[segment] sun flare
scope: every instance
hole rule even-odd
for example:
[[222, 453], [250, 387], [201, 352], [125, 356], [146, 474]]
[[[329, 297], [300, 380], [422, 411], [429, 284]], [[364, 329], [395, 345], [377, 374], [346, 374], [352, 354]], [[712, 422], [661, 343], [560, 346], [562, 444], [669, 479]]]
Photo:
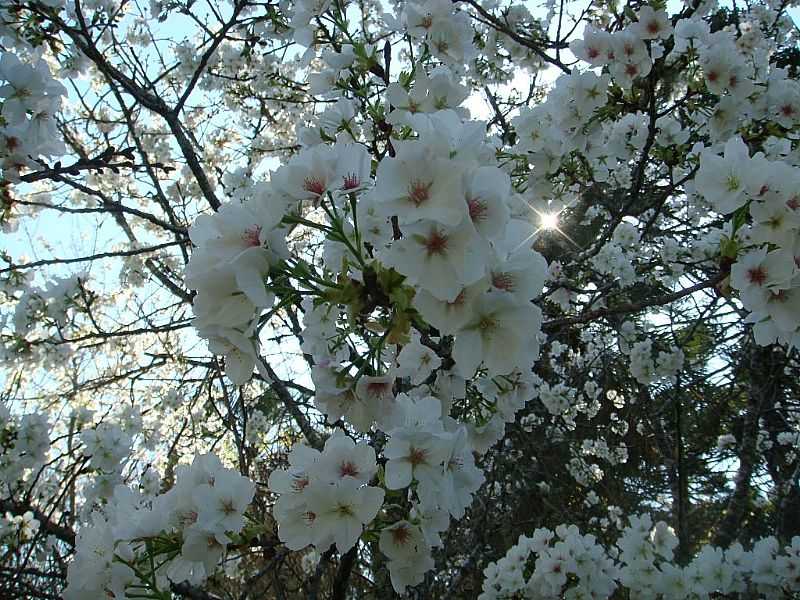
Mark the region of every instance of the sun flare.
[[552, 230], [557, 229], [559, 224], [558, 213], [539, 213], [540, 225], [541, 229], [548, 230]]

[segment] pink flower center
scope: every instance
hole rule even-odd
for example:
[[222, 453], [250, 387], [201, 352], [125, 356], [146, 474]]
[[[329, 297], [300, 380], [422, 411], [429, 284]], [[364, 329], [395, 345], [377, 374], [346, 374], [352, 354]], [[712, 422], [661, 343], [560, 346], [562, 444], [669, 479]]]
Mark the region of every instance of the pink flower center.
[[448, 237], [438, 230], [431, 233], [424, 243], [428, 256], [436, 254], [445, 254], [447, 249]]
[[257, 247], [261, 245], [260, 238], [260, 234], [262, 230], [262, 227], [258, 225], [253, 225], [245, 230], [242, 235], [242, 239], [246, 246], [253, 247]]
[[416, 448], [412, 447], [409, 452], [408, 460], [411, 465], [416, 466], [425, 463], [427, 460], [427, 451], [424, 449]]
[[352, 477], [356, 477], [360, 474], [358, 467], [350, 461], [346, 461], [340, 465], [339, 469], [340, 477], [350, 476]]
[[514, 278], [510, 274], [506, 273], [492, 273], [492, 285], [496, 288], [506, 291], [513, 291], [514, 287]]
[[325, 191], [325, 185], [321, 179], [313, 177], [309, 177], [304, 180], [304, 184], [303, 186], [304, 190], [317, 195], [322, 195]]
[[366, 385], [368, 394], [373, 397], [379, 397], [383, 395], [389, 391], [390, 387], [390, 382], [371, 382]]
[[488, 206], [478, 198], [467, 200], [470, 219], [473, 221], [486, 219], [488, 212]]
[[408, 527], [404, 525], [395, 528], [391, 530], [391, 535], [394, 542], [399, 545], [405, 545], [409, 540], [411, 536], [410, 531]]
[[465, 290], [462, 290], [458, 295], [453, 301], [448, 303], [449, 306], [462, 306], [466, 298]]
[[343, 189], [347, 190], [351, 190], [356, 188], [360, 186], [360, 178], [354, 173], [350, 173], [343, 177]]
[[292, 489], [297, 492], [301, 492], [309, 483], [309, 478], [306, 476], [296, 476], [293, 481], [291, 485]]
[[768, 301], [771, 303], [783, 303], [788, 301], [790, 297], [788, 290], [780, 290], [778, 291], [772, 291], [770, 297]]
[[183, 514], [180, 519], [184, 526], [187, 526], [193, 524], [197, 521], [198, 515], [197, 511], [190, 511]]
[[408, 198], [417, 206], [418, 206], [430, 199], [430, 190], [432, 186], [432, 182], [424, 183], [418, 180], [414, 180], [411, 184], [408, 191]]
[[761, 266], [752, 268], [747, 271], [747, 279], [753, 284], [761, 286], [766, 282], [767, 276], [766, 270]]

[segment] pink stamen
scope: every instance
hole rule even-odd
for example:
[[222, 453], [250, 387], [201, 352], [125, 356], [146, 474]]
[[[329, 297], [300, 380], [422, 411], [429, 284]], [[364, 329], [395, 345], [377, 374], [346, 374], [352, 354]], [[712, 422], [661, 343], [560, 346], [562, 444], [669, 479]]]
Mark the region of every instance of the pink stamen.
[[245, 230], [245, 231], [242, 235], [243, 240], [247, 246], [256, 247], [261, 246], [260, 238], [260, 234], [262, 230], [262, 227], [258, 225], [253, 225]]

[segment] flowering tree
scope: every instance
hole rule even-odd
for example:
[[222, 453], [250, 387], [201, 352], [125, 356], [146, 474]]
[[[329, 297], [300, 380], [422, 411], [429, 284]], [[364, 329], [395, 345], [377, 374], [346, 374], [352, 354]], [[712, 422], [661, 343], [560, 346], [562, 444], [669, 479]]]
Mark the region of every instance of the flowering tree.
[[503, 2], [429, 0], [385, 3], [340, 0], [261, 2], [7, 0], [0, 5], [0, 160], [2, 195], [0, 466], [0, 589], [15, 598], [128, 599], [367, 598], [789, 598], [800, 592], [800, 364], [800, 54], [789, 2]]

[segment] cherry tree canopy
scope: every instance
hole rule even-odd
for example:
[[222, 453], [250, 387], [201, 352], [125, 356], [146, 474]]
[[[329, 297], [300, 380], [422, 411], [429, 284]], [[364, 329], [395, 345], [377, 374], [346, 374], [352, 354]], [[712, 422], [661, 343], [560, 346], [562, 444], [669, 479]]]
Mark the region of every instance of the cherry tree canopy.
[[800, 591], [800, 52], [790, 0], [583, 1], [433, 0], [221, 0], [3, 0], [0, 14], [0, 597], [78, 600], [436, 598], [479, 599], [624, 599], [795, 598]]

